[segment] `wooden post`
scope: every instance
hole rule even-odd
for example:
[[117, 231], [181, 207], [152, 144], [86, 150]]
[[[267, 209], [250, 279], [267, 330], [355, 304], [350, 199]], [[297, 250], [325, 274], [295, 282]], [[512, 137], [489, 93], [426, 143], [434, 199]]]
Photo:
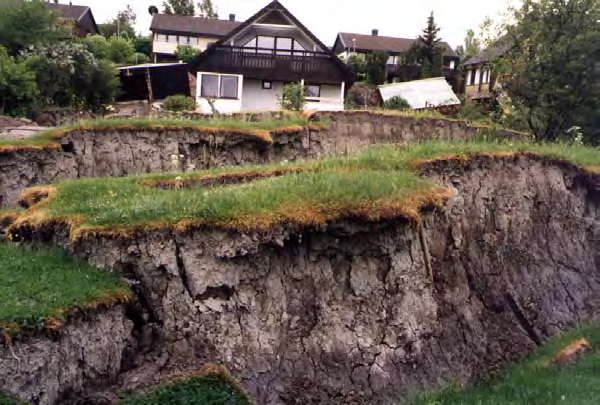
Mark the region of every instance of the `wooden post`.
[[154, 100], [153, 92], [152, 88], [151, 77], [149, 68], [146, 68], [146, 79], [148, 90], [148, 96], [149, 102], [153, 102]]

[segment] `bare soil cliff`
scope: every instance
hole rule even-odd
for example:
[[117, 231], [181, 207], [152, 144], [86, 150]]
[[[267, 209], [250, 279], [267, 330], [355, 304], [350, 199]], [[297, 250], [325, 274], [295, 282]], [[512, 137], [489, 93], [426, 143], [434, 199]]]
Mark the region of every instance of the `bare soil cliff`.
[[[388, 115], [356, 112], [318, 114], [313, 118], [328, 124], [328, 129], [312, 127], [271, 131], [272, 143], [239, 131], [205, 130], [199, 131], [171, 129], [155, 130], [118, 130], [110, 131], [78, 130], [69, 132], [60, 142], [57, 148], [34, 149], [25, 147], [0, 149], [0, 207], [14, 205], [23, 189], [37, 185], [50, 184], [69, 179], [85, 177], [109, 177], [179, 170], [172, 163], [172, 155], [180, 156], [179, 171], [191, 165], [197, 169], [254, 164], [262, 164], [320, 157], [355, 152], [371, 145], [430, 139], [466, 140], [480, 135], [487, 130], [459, 121], [419, 119], [395, 115]], [[499, 136], [518, 137], [522, 134], [502, 130]]]
[[144, 386], [168, 371], [197, 367], [206, 362], [224, 363], [261, 404], [380, 403], [386, 397], [398, 398], [413, 390], [456, 379], [466, 381], [487, 375], [510, 361], [520, 359], [548, 337], [577, 324], [594, 320], [600, 312], [600, 177], [562, 161], [530, 155], [509, 156], [480, 156], [467, 160], [437, 160], [421, 166], [422, 174], [453, 191], [454, 196], [444, 208], [427, 212], [419, 225], [400, 219], [383, 223], [363, 223], [350, 219], [316, 230], [278, 228], [266, 233], [244, 234], [216, 229], [176, 232], [171, 230], [153, 231], [130, 237], [87, 236], [71, 241], [61, 224], [35, 233], [23, 228], [21, 235], [65, 246], [77, 256], [93, 264], [117, 271], [131, 280], [139, 300], [134, 333], [139, 343], [137, 360], [121, 371], [120, 388]]

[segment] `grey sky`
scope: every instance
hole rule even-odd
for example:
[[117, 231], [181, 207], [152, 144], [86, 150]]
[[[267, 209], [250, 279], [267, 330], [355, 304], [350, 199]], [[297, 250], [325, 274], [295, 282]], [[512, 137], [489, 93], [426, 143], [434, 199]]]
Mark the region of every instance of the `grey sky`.
[[[487, 16], [497, 18], [508, 6], [518, 4], [518, 0], [368, 0], [364, 1], [340, 0], [280, 0], [286, 7], [327, 45], [332, 45], [338, 31], [369, 34], [373, 28], [379, 29], [380, 35], [405, 37], [412, 38], [417, 36], [425, 25], [430, 11], [434, 11], [437, 23], [442, 28], [440, 36], [454, 47], [462, 43], [467, 30], [471, 28], [476, 30]], [[148, 31], [151, 18], [146, 9], [152, 4], [162, 9], [162, 0], [73, 0], [73, 4], [87, 5], [91, 6], [98, 23], [114, 17], [119, 10], [130, 4], [138, 16], [137, 30], [144, 32]], [[230, 13], [234, 13], [239, 21], [245, 20], [267, 4], [271, 0], [212, 0], [221, 18], [226, 18]], [[60, 0], [62, 4], [68, 0]]]

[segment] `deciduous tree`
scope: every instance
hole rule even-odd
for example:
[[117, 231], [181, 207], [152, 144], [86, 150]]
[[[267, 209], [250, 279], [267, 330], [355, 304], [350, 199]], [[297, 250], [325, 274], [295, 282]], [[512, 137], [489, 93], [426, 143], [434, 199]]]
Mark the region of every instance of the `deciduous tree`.
[[592, 142], [600, 143], [600, 2], [596, 0], [524, 0], [522, 7], [512, 10], [512, 24], [505, 25], [504, 41], [508, 41], [510, 47], [496, 66], [502, 78], [502, 83], [513, 105], [523, 112], [532, 131], [538, 139], [553, 140], [574, 131], [568, 131], [575, 126], [580, 127], [585, 137]]
[[481, 50], [481, 41], [475, 37], [475, 32], [470, 29], [467, 33], [464, 39], [464, 45], [459, 45], [456, 49], [456, 53], [459, 55], [461, 63], [466, 61], [477, 55]]
[[163, 9], [164, 13], [169, 14], [174, 14], [186, 16], [195, 16], [195, 8], [194, 4], [192, 0], [168, 0], [163, 3]]
[[27, 66], [9, 55], [6, 50], [0, 45], [0, 114], [19, 116], [29, 115], [32, 111], [36, 100], [38, 96], [38, 89], [36, 83], [36, 76], [27, 67]]
[[107, 38], [114, 36], [123, 36], [131, 39], [136, 38], [135, 24], [137, 20], [137, 16], [129, 4], [125, 9], [119, 11], [116, 17], [104, 23], [99, 25], [100, 32]]
[[57, 23], [57, 15], [46, 8], [43, 1], [39, 0], [33, 0], [29, 1], [21, 0], [0, 0], [0, 45], [4, 46], [10, 55], [17, 55], [21, 50], [30, 46], [53, 43], [59, 39], [67, 36], [67, 32], [60, 27]]
[[195, 57], [201, 52], [197, 49], [189, 45], [180, 45], [176, 47], [175, 54], [177, 58], [177, 59], [186, 63], [190, 62]]
[[23, 53], [24, 62], [28, 70], [34, 74], [40, 94], [39, 103], [43, 106], [74, 107], [96, 109], [103, 104], [113, 101], [118, 91], [117, 69], [109, 61], [99, 60], [88, 50], [84, 44], [66, 41], [52, 45], [37, 47]]
[[218, 14], [215, 10], [214, 8], [211, 0], [203, 0], [197, 4], [200, 16], [211, 19], [217, 19], [219, 18]]

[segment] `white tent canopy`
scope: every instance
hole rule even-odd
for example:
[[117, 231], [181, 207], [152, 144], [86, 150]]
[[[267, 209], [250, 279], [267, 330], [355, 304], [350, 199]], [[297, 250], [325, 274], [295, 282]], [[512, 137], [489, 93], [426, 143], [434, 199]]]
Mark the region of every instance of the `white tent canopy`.
[[384, 103], [392, 98], [398, 96], [406, 100], [414, 110], [444, 106], [460, 105], [460, 101], [444, 77], [439, 77], [407, 82], [388, 84], [379, 86], [379, 90]]

